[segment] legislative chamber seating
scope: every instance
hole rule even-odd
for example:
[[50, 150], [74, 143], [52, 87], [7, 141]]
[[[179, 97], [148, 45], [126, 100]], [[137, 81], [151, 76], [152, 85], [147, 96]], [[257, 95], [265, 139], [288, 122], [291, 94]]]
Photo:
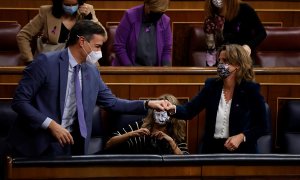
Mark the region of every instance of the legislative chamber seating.
[[99, 154], [103, 150], [105, 143], [107, 139], [105, 138], [111, 136], [112, 132], [119, 130], [124, 127], [136, 121], [140, 121], [147, 115], [145, 114], [124, 114], [113, 112], [108, 111], [103, 109], [99, 106], [97, 105], [94, 110], [93, 115], [93, 122], [92, 133], [89, 148], [88, 154]]
[[[266, 39], [257, 47], [256, 54], [253, 54], [252, 56], [255, 66], [268, 67], [276, 67], [280, 66], [287, 67], [291, 67], [300, 66], [300, 27], [281, 27], [267, 26], [265, 27], [267, 35]], [[189, 64], [192, 66], [199, 66], [203, 67], [206, 66], [205, 62], [206, 56], [205, 58], [206, 51], [205, 34], [202, 27], [191, 27], [190, 31], [189, 44]]]
[[[192, 27], [190, 28], [189, 39], [188, 43], [189, 43], [188, 57], [189, 59], [189, 65], [195, 67], [206, 67], [206, 59], [207, 47], [205, 38], [205, 34], [203, 30], [203, 27], [197, 27]], [[257, 61], [256, 54], [253, 54], [252, 56], [254, 65], [256, 66], [260, 66], [259, 65]]]
[[16, 38], [17, 33], [20, 31], [21, 27], [20, 23], [14, 22], [9, 22], [3, 21], [5, 22], [0, 22], [0, 66], [14, 66], [23, 65], [17, 43]]
[[[89, 155], [81, 156], [68, 156], [52, 158], [20, 158], [8, 157], [7, 162], [7, 172], [9, 179], [91, 179], [100, 177], [104, 179], [108, 178], [131, 178], [152, 177], [149, 179], [169, 179], [181, 177], [190, 178], [197, 178], [215, 176], [219, 176], [230, 177], [234, 176], [269, 177], [273, 178], [287, 176], [300, 177], [300, 157], [299, 152], [293, 155], [284, 153], [280, 154], [275, 154], [270, 152], [270, 141], [271, 137], [267, 133], [259, 143], [261, 147], [260, 154], [201, 154], [179, 155], [136, 155], [114, 154], [101, 154], [101, 149], [103, 148], [104, 136], [114, 130], [124, 126], [134, 121], [142, 119], [147, 114], [137, 114], [139, 115], [113, 113], [102, 109], [100, 106], [96, 106], [93, 115], [93, 126]], [[0, 126], [9, 129], [9, 127], [4, 127], [3, 124], [13, 122], [17, 115], [10, 109], [10, 101], [0, 102]], [[294, 117], [293, 122], [289, 127], [298, 125], [295, 120], [300, 118], [298, 110], [300, 104], [298, 100], [296, 104], [289, 105], [293, 110], [288, 110], [286, 118]], [[293, 140], [286, 140], [291, 144], [297, 146], [299, 138], [292, 136]], [[292, 153], [295, 151], [290, 151], [287, 153]], [[267, 111], [269, 106], [266, 104]], [[99, 121], [101, 115], [102, 121]]]
[[268, 104], [266, 102], [265, 104], [266, 112], [265, 122], [266, 120], [267, 129], [264, 135], [260, 137], [257, 141], [257, 150], [259, 154], [269, 154], [273, 152], [272, 147], [273, 147], [272, 130], [272, 122], [270, 109]]
[[[105, 138], [111, 136], [112, 132], [120, 130], [130, 124], [137, 121], [141, 121], [147, 114], [146, 113], [138, 114], [124, 114], [112, 112], [103, 109], [97, 105], [94, 110], [93, 115], [93, 122], [92, 137], [90, 142], [88, 154], [96, 154], [101, 153], [104, 147], [104, 144], [107, 139]], [[1, 142], [4, 140], [8, 133], [10, 128], [17, 117], [17, 115], [11, 108], [11, 100], [1, 100], [0, 103], [0, 138]], [[267, 114], [265, 119], [268, 125], [268, 129], [264, 135], [258, 139], [258, 153], [265, 154], [272, 153], [272, 142], [271, 127], [271, 123], [270, 112], [268, 104], [266, 104]]]
[[117, 25], [110, 25], [106, 27], [107, 35], [108, 35], [108, 39], [104, 44], [102, 48], [103, 56], [103, 58], [99, 60], [100, 65], [105, 66], [110, 66], [112, 65], [112, 61], [114, 60], [116, 55], [115, 54], [113, 46], [115, 35], [117, 27]]
[[257, 56], [259, 63], [262, 67], [288, 66], [293, 67], [300, 66], [300, 27], [266, 27], [267, 36], [265, 40], [261, 43], [257, 49]]
[[206, 65], [206, 57], [207, 47], [205, 38], [205, 34], [202, 27], [193, 27], [190, 29], [189, 48], [189, 62], [190, 66], [203, 67], [207, 66]]
[[296, 100], [289, 100], [286, 102], [284, 104], [278, 113], [279, 113], [279, 119], [280, 123], [279, 125], [281, 128], [279, 132], [279, 138], [280, 146], [282, 147], [282, 151], [283, 153], [294, 154], [300, 154], [300, 99]]
[[12, 125], [17, 117], [17, 114], [10, 108], [11, 104], [10, 100], [1, 100], [0, 103], [0, 146], [1, 146], [8, 134]]
[[[128, 124], [138, 121], [142, 120], [147, 114], [122, 114], [114, 112], [110, 112], [105, 110], [98, 105], [94, 108], [93, 117], [93, 125], [91, 139], [88, 154], [96, 154], [102, 152], [105, 141], [105, 137], [110, 136], [112, 132], [120, 129]], [[12, 110], [11, 105], [11, 100], [0, 100], [0, 144], [2, 144], [7, 136], [9, 131], [17, 117], [17, 113]]]

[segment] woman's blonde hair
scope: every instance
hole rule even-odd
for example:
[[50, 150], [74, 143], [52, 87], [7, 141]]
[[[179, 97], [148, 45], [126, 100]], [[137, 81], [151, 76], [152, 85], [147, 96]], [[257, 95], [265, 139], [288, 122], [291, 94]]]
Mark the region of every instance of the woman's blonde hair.
[[145, 7], [146, 5], [150, 11], [157, 12], [164, 12], [168, 9], [169, 5], [169, 0], [144, 0]]
[[220, 49], [218, 53], [218, 55], [222, 52], [220, 51], [225, 51], [226, 61], [229, 64], [235, 65], [239, 66], [239, 69], [237, 71], [236, 82], [239, 83], [244, 79], [245, 80], [250, 81], [254, 81], [255, 79], [255, 74], [253, 70], [253, 63], [252, 59], [248, 54], [244, 48], [240, 45], [236, 44], [230, 44], [228, 45], [223, 45]]
[[223, 7], [220, 9], [216, 8], [212, 3], [212, 0], [206, 0], [205, 3], [205, 13], [207, 17], [212, 17], [216, 14], [223, 16], [224, 16], [225, 20], [230, 21], [238, 15], [236, 14], [238, 14], [241, 1], [239, 0], [223, 0]]
[[[186, 121], [177, 119], [171, 117], [169, 122], [167, 125], [167, 130], [169, 134], [168, 135], [173, 138], [176, 142], [181, 142], [186, 140]], [[144, 128], [146, 128], [150, 130], [152, 129], [154, 124], [153, 111], [151, 108], [148, 112], [148, 115], [144, 118], [144, 122], [142, 126]], [[157, 98], [160, 100], [167, 100], [173, 104], [175, 105], [179, 105], [180, 104], [177, 98], [174, 96], [170, 94], [164, 94]]]

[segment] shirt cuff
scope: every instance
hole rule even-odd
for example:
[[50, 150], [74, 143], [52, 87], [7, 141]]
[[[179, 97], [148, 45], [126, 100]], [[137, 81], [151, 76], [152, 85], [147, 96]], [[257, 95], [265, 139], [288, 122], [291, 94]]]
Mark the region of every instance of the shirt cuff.
[[49, 126], [52, 120], [52, 118], [51, 120], [48, 116], [43, 123], [41, 124], [43, 125], [41, 125], [43, 129], [47, 129]]

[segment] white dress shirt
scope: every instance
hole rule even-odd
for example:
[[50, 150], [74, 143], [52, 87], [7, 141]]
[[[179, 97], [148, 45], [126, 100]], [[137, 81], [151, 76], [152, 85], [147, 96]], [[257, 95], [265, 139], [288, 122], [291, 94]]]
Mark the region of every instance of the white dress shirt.
[[227, 102], [226, 102], [224, 94], [224, 93], [223, 89], [222, 92], [219, 104], [217, 113], [215, 129], [214, 138], [218, 139], [223, 138], [228, 138], [229, 136], [229, 119], [231, 104], [232, 100], [230, 100]]
[[[67, 85], [65, 97], [64, 109], [61, 123], [62, 127], [66, 128], [67, 130], [71, 132], [72, 130], [72, 125], [74, 121], [77, 117], [75, 116], [76, 110], [76, 99], [75, 92], [74, 73], [74, 67], [78, 64], [77, 62], [71, 53], [69, 49], [68, 50], [69, 64], [68, 68], [68, 72]], [[42, 127], [46, 129], [49, 125], [52, 120], [48, 116], [44, 122], [43, 121]], [[81, 68], [79, 72], [80, 87], [82, 88], [82, 83]]]

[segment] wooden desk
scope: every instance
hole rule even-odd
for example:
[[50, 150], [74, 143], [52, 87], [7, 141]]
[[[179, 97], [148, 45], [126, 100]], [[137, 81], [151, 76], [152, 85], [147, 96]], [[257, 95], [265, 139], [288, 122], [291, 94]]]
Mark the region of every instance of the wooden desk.
[[274, 154], [264, 155], [242, 154], [208, 154], [206, 155], [106, 155], [84, 156], [63, 157], [52, 159], [9, 159], [8, 166], [8, 174], [9, 180], [32, 179], [114, 179], [144, 179], [148, 180], [153, 179], [234, 179], [296, 179], [300, 178], [300, 159], [299, 155], [284, 155]]

